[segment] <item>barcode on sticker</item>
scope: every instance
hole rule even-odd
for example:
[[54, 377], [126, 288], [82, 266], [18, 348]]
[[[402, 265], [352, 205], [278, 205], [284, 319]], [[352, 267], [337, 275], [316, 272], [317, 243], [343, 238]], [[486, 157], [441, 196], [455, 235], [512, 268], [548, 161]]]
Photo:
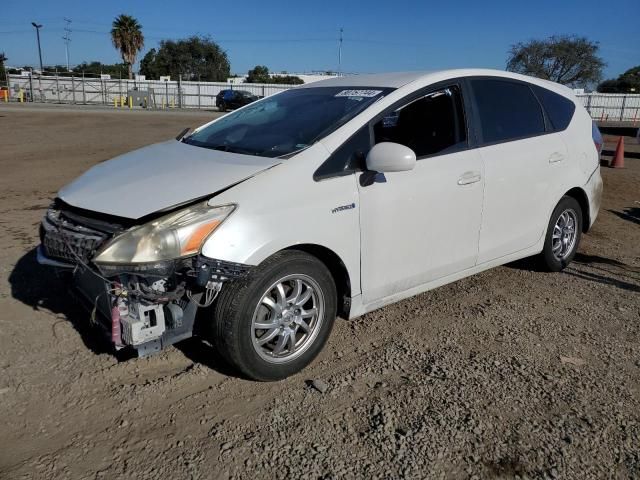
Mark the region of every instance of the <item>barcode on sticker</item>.
[[379, 90], [343, 90], [335, 95], [335, 97], [374, 97], [383, 92]]

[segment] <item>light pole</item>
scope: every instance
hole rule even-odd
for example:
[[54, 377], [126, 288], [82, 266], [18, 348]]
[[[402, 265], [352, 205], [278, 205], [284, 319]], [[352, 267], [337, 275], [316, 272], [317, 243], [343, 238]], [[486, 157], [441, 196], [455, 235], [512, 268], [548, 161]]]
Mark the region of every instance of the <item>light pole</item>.
[[64, 29], [65, 33], [66, 34], [62, 37], [65, 42], [65, 49], [67, 69], [67, 72], [70, 72], [69, 51], [69, 44], [71, 40], [70, 36], [71, 32], [70, 23], [71, 25], [72, 20], [66, 17], [64, 17], [64, 21], [66, 22], [66, 25]]
[[342, 73], [342, 53], [343, 33], [343, 28], [340, 28], [339, 34], [339, 38], [338, 61], [338, 73], [340, 77]]
[[42, 56], [41, 52], [41, 48], [39, 30], [43, 25], [32, 22], [32, 26], [36, 29], [37, 37], [38, 51], [39, 55], [40, 71], [42, 75], [43, 69]]

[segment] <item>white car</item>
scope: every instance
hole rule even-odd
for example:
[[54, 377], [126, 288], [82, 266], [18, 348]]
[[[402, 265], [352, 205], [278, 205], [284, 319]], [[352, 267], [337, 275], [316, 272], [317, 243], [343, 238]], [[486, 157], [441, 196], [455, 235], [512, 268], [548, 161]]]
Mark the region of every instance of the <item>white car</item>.
[[602, 183], [590, 116], [568, 88], [550, 82], [501, 71], [464, 69], [417, 73], [402, 73], [341, 77], [298, 87], [250, 104], [174, 140], [152, 145], [97, 165], [61, 190], [42, 222], [39, 262], [70, 270], [76, 287], [99, 313], [115, 348], [131, 347], [144, 356], [195, 334], [205, 337], [244, 375], [257, 380], [278, 380], [299, 371], [313, 360], [329, 337], [336, 315], [351, 318], [501, 264], [536, 255], [547, 270], [561, 271], [573, 258], [582, 235], [594, 222], [600, 206]]

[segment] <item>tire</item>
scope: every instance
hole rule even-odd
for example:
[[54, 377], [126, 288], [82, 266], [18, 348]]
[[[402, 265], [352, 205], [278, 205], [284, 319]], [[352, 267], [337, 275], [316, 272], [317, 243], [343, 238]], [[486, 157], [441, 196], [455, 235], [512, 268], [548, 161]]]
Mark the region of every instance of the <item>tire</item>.
[[[231, 282], [223, 288], [213, 310], [212, 341], [222, 356], [241, 373], [252, 379], [262, 381], [273, 381], [285, 378], [302, 370], [319, 354], [330, 335], [336, 316], [337, 296], [335, 283], [327, 267], [316, 257], [297, 251], [283, 251], [274, 255], [252, 270], [245, 278]], [[293, 303], [297, 298], [298, 306]]]
[[560, 201], [552, 213], [548, 226], [543, 250], [539, 257], [541, 266], [546, 270], [554, 272], [562, 271], [573, 260], [580, 242], [583, 225], [583, 216], [581, 207], [577, 200], [571, 197], [564, 196]]
[[221, 112], [225, 112], [226, 110], [226, 106], [224, 102], [221, 102], [218, 107], [219, 111]]

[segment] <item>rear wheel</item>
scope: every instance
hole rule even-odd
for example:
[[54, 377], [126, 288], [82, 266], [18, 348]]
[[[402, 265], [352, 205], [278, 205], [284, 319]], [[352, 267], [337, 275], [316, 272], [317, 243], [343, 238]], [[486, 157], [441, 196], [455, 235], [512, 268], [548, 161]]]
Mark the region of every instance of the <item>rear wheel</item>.
[[540, 255], [540, 259], [543, 267], [547, 270], [557, 272], [563, 270], [573, 259], [577, 250], [581, 237], [582, 227], [582, 210], [577, 200], [571, 197], [564, 196], [555, 208], [548, 225], [544, 248]]
[[214, 341], [217, 348], [228, 361], [241, 372], [251, 378], [264, 381], [278, 380], [298, 372], [308, 365], [319, 353], [329, 337], [336, 315], [336, 287], [329, 270], [317, 258], [302, 252], [286, 251], [275, 255], [254, 269], [246, 278], [229, 284], [222, 290], [214, 311]]
[[219, 111], [221, 112], [225, 112], [226, 110], [226, 106], [224, 101], [221, 101], [218, 107]]

